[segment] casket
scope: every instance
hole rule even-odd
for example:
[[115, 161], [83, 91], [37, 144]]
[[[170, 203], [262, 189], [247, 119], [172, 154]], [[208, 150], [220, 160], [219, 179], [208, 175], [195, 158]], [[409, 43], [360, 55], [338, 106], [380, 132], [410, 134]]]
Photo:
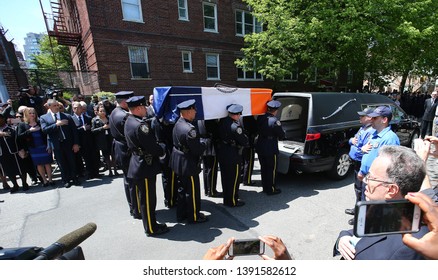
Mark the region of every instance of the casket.
[[162, 118], [169, 122], [174, 122], [180, 114], [176, 109], [177, 104], [190, 99], [195, 99], [197, 111], [196, 119], [202, 120], [219, 119], [227, 116], [227, 106], [231, 104], [239, 104], [243, 106], [243, 116], [264, 114], [266, 111], [266, 103], [271, 100], [272, 90], [264, 88], [235, 88], [216, 86], [218, 87], [197, 87], [175, 86], [170, 86], [166, 87], [154, 87], [154, 100], [153, 104], [157, 118]]

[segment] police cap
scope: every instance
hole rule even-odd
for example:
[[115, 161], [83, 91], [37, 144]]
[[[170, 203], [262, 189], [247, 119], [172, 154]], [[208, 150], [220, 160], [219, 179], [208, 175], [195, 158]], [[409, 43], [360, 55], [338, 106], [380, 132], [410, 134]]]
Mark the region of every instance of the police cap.
[[380, 117], [378, 116], [392, 118], [392, 112], [390, 107], [386, 106], [379, 106], [372, 112], [368, 114], [366, 114], [370, 117]]
[[118, 99], [128, 99], [134, 96], [134, 92], [132, 91], [120, 91], [115, 94], [115, 97]]
[[359, 116], [365, 116], [373, 112], [374, 110], [374, 109], [370, 107], [366, 107], [363, 111], [359, 111], [357, 112]]
[[277, 109], [281, 106], [281, 102], [280, 102], [276, 100], [271, 100], [267, 102], [268, 109], [269, 108], [273, 109]]
[[241, 114], [243, 110], [243, 106], [239, 104], [231, 104], [227, 106], [227, 111], [232, 114]]
[[19, 92], [27, 92], [25, 93], [29, 92], [29, 88], [25, 88], [23, 87], [19, 89]]
[[195, 99], [189, 99], [191, 100], [187, 100], [178, 104], [177, 107], [180, 110], [188, 110], [193, 108], [194, 109], [196, 108], [195, 105], [196, 102]]
[[134, 96], [130, 98], [129, 98], [126, 102], [128, 106], [129, 107], [146, 106], [146, 98], [143, 96]]

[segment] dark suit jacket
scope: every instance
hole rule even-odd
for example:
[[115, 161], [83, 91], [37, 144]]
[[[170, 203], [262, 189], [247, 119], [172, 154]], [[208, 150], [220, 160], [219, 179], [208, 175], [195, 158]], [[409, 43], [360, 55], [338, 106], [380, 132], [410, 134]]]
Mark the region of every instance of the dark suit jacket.
[[433, 120], [435, 116], [435, 112], [438, 100], [438, 98], [436, 98], [434, 103], [432, 103], [432, 98], [428, 98], [430, 99], [426, 99], [424, 103], [424, 111], [423, 120], [428, 121], [433, 121]]
[[[424, 259], [424, 257], [412, 249], [406, 246], [402, 241], [402, 234], [393, 234], [389, 235], [370, 237], [364, 237], [359, 240], [355, 247], [356, 251], [355, 260], [419, 260]], [[418, 233], [413, 234], [416, 238], [420, 238], [428, 232], [429, 232], [427, 226], [422, 226]], [[338, 240], [344, 236], [353, 236], [353, 230], [349, 230], [347, 231], [341, 231], [337, 240]], [[337, 241], [334, 248], [333, 256], [340, 255], [336, 248]]]
[[[91, 130], [91, 118], [84, 114], [83, 115], [83, 120], [84, 124], [80, 126], [80, 122], [78, 117], [74, 114], [71, 117], [74, 123], [77, 130], [81, 147], [89, 146], [89, 145], [93, 146], [94, 145], [93, 136]], [[90, 130], [84, 130], [83, 125], [88, 125], [90, 126]]]
[[[22, 122], [18, 124], [17, 128], [17, 132], [19, 140], [23, 145], [24, 148], [27, 149], [30, 147], [35, 147], [32, 132], [29, 131], [30, 127], [31, 128], [29, 124], [25, 122]], [[47, 135], [40, 129], [38, 132], [40, 133], [43, 140], [46, 145], [47, 143]], [[40, 122], [38, 122], [38, 125], [41, 126]]]
[[[55, 120], [53, 119], [52, 114], [49, 112], [40, 117], [40, 121], [43, 132], [47, 134], [50, 141], [52, 143], [55, 150], [60, 148], [61, 131], [60, 127], [56, 126]], [[65, 136], [65, 141], [73, 146], [75, 144], [80, 145], [78, 135], [75, 124], [70, 116], [64, 113], [60, 113], [60, 119], [63, 120], [65, 119], [68, 120], [68, 125], [62, 126], [62, 130]]]

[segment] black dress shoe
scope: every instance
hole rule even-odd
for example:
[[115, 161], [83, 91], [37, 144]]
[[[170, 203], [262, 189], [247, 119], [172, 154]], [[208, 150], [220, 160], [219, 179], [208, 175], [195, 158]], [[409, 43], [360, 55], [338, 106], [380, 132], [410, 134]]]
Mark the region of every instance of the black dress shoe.
[[11, 194], [16, 193], [19, 189], [19, 187], [17, 186], [15, 186], [11, 188], [10, 191]]
[[255, 186], [256, 185], [254, 181], [253, 183], [252, 181], [248, 183], [246, 182], [243, 183], [244, 186]]
[[223, 197], [223, 193], [221, 192], [215, 192], [213, 193], [209, 193], [208, 196], [210, 197], [217, 198], [221, 198]]
[[354, 208], [350, 208], [352, 209], [345, 209], [345, 214], [352, 215], [356, 214], [355, 213], [355, 212]]
[[208, 221], [208, 217], [201, 213], [200, 212], [197, 218], [197, 220], [193, 220], [188, 222], [188, 223], [193, 224], [199, 223], [203, 223]]
[[55, 182], [52, 181], [52, 182], [47, 183], [52, 186], [55, 186]]
[[42, 187], [43, 186], [44, 187], [48, 187], [49, 185], [48, 181], [47, 183], [43, 183]]
[[149, 237], [151, 237], [163, 234], [169, 232], [169, 228], [164, 224], [161, 224], [157, 225], [155, 230], [152, 232], [146, 232], [146, 235]]
[[355, 222], [354, 218], [353, 218], [349, 220], [348, 219], [348, 224], [352, 226], [353, 226]]
[[25, 191], [29, 190], [29, 185], [25, 184], [24, 186], [23, 184], [23, 190]]
[[278, 189], [273, 190], [275, 191], [267, 192], [267, 195], [276, 195], [281, 193], [281, 191], [282, 190]]
[[81, 184], [79, 180], [78, 179], [74, 179], [72, 182], [72, 184], [76, 186], [80, 186]]

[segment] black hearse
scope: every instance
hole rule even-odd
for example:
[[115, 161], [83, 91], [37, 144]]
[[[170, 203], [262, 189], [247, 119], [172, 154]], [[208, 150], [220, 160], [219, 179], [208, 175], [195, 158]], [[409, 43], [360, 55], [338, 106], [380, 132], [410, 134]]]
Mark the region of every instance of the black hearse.
[[414, 139], [419, 137], [420, 131], [418, 122], [411, 120], [401, 108], [386, 96], [374, 94], [350, 93], [332, 93], [328, 92], [316, 93], [305, 93], [283, 92], [274, 94], [273, 98], [279, 100], [282, 104], [277, 115], [286, 133], [286, 139], [279, 142], [278, 172], [285, 174], [289, 172], [319, 172], [326, 171], [332, 178], [341, 179], [347, 176], [351, 166], [351, 162], [348, 155], [350, 147], [348, 141], [357, 132], [360, 127], [358, 112], [367, 107], [376, 107], [382, 105], [390, 106], [393, 113], [393, 118], [391, 122], [392, 129], [396, 132], [400, 139], [401, 145], [411, 146]]

